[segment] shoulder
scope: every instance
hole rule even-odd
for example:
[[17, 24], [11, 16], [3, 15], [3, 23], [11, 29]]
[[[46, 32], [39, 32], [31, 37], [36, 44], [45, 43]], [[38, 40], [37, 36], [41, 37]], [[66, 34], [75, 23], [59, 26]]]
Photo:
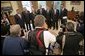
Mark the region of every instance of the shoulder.
[[44, 33], [52, 35], [50, 32], [45, 30]]
[[44, 36], [48, 36], [50, 38], [56, 37], [48, 31], [44, 31]]
[[83, 35], [81, 33], [77, 32], [76, 33], [77, 35], [83, 37]]
[[81, 33], [77, 32], [74, 32], [70, 33], [66, 33], [66, 35], [77, 36], [77, 38], [82, 39], [83, 37], [83, 35]]
[[37, 30], [33, 30], [28, 32], [28, 37], [34, 36], [33, 35], [36, 31]]
[[4, 40], [4, 44], [7, 43], [11, 43], [10, 40], [11, 42], [12, 38], [11, 36], [5, 36]]
[[48, 31], [44, 31], [44, 39], [49, 42], [51, 43], [56, 41], [56, 37]]
[[78, 32], [74, 32], [75, 35], [82, 35], [82, 34]]
[[25, 39], [21, 37], [19, 39], [22, 44], [27, 44], [28, 41]]

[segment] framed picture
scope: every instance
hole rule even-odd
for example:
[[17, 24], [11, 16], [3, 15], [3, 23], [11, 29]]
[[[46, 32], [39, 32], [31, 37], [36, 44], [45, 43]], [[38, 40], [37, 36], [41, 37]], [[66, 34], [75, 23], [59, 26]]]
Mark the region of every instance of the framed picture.
[[71, 5], [80, 5], [81, 1], [71, 1]]

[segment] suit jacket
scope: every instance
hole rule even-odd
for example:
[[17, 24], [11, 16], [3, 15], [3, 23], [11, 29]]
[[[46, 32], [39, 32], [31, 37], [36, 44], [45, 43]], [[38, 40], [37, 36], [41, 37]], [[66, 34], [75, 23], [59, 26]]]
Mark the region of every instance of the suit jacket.
[[51, 10], [47, 11], [46, 12], [46, 19], [47, 21], [51, 21]]
[[28, 48], [27, 44], [27, 40], [26, 42], [23, 38], [16, 36], [7, 36], [4, 40], [3, 47], [2, 51], [3, 55], [24, 55], [25, 54], [24, 51], [25, 50], [29, 49]]
[[18, 25], [23, 26], [24, 24], [24, 22], [21, 14], [21, 19], [18, 15], [17, 13], [16, 15], [14, 15], [15, 20], [16, 24], [20, 24]]
[[34, 19], [36, 15], [37, 14], [30, 13], [29, 17], [31, 19], [29, 20], [34, 20]]
[[79, 27], [78, 24], [76, 29], [78, 33], [79, 31], [83, 36], [84, 34], [84, 24], [81, 24]]
[[40, 14], [46, 17], [46, 12], [44, 8], [42, 8], [42, 14], [40, 13], [40, 9], [37, 10], [37, 14]]
[[64, 17], [65, 15], [66, 17], [68, 12], [66, 8], [64, 8], [63, 12], [61, 8], [60, 14], [60, 18]]
[[51, 17], [53, 20], [54, 21], [58, 20], [59, 16], [59, 11], [60, 10], [56, 9], [56, 14], [52, 8], [51, 15]]
[[23, 20], [24, 18], [24, 22], [29, 23], [30, 21], [29, 15], [30, 13], [28, 10], [26, 14], [23, 10], [22, 15]]

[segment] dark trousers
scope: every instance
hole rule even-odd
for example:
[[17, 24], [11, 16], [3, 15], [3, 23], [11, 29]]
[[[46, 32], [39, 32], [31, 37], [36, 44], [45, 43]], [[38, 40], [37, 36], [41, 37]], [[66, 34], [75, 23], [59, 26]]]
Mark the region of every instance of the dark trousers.
[[58, 20], [53, 20], [52, 25], [54, 30], [55, 28], [58, 29]]
[[54, 30], [55, 28], [55, 21], [52, 21], [52, 24]]
[[[28, 23], [26, 23], [27, 30], [31, 30], [31, 27], [30, 22]], [[28, 27], [29, 25], [29, 29]]]
[[57, 19], [55, 23], [56, 25], [56, 31], [58, 28], [58, 21]]
[[22, 29], [25, 29], [24, 23], [23, 25], [19, 24]]
[[46, 22], [48, 26], [48, 28], [52, 29], [51, 28], [51, 24], [52, 26], [51, 20], [46, 20]]

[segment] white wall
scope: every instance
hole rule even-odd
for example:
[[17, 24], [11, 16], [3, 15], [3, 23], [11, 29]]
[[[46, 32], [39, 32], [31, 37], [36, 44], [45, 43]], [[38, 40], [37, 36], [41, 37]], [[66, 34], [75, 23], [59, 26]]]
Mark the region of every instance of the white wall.
[[11, 15], [15, 15], [16, 13], [16, 9], [18, 9], [18, 6], [17, 1], [11, 1], [12, 6], [13, 10], [11, 14]]
[[82, 0], [80, 5], [71, 5], [70, 2], [72, 1], [66, 1], [66, 8], [70, 11], [72, 8], [73, 6], [76, 10], [80, 11], [84, 11], [84, 0], [83, 2]]
[[1, 0], [1, 7], [10, 7], [11, 5], [9, 1], [5, 2], [2, 2]]

